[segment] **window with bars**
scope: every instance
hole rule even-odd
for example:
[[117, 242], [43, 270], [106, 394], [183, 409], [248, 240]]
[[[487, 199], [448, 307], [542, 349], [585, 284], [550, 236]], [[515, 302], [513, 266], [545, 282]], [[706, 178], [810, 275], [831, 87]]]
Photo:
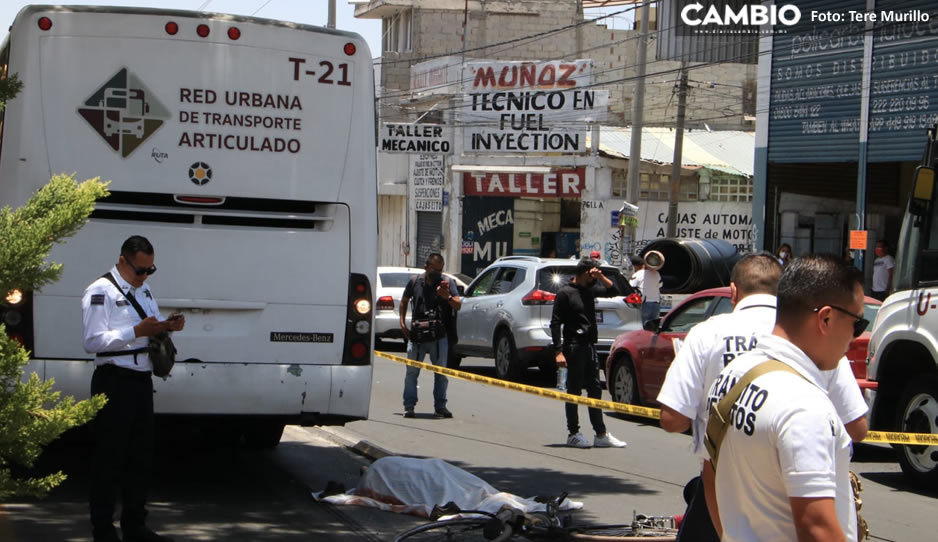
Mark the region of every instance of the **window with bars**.
[[650, 200], [669, 201], [670, 188], [669, 175], [652, 174], [646, 173], [640, 173], [640, 199]]
[[[670, 180], [670, 175], [666, 174], [642, 173], [640, 176], [640, 198], [652, 201], [669, 201], [671, 185]], [[696, 177], [690, 178], [681, 178], [680, 185], [679, 201], [698, 201], [698, 183]]]
[[741, 202], [750, 202], [752, 199], [752, 184], [751, 179], [736, 177], [715, 177], [711, 180], [710, 199], [712, 201]]

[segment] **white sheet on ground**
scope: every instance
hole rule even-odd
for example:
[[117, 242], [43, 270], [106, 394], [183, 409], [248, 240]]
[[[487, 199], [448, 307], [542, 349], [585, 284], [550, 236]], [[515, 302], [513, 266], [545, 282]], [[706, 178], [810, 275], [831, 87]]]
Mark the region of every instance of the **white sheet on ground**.
[[[479, 510], [495, 513], [504, 506], [528, 513], [546, 511], [546, 504], [499, 491], [475, 475], [439, 459], [424, 459], [390, 456], [375, 461], [362, 475], [356, 488], [343, 494], [321, 497], [319, 493], [313, 494], [317, 499], [329, 503], [368, 506], [394, 512], [429, 517], [434, 506], [454, 502], [461, 510]], [[577, 510], [583, 507], [582, 503], [566, 499], [561, 505], [561, 510]]]

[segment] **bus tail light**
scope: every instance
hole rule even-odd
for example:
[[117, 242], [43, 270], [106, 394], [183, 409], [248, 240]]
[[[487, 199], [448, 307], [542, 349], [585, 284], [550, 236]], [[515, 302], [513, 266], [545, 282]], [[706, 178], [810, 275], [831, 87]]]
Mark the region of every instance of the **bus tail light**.
[[4, 324], [6, 334], [18, 342], [28, 351], [33, 351], [33, 329], [32, 306], [32, 295], [27, 292], [23, 292], [17, 289], [9, 292], [0, 300], [0, 324]]
[[52, 28], [53, 24], [52, 20], [48, 17], [43, 16], [39, 18], [37, 23], [39, 28], [44, 31], [48, 31]]
[[176, 22], [170, 21], [165, 24], [164, 28], [166, 33], [170, 35], [175, 35], [178, 33], [179, 27]]
[[371, 365], [372, 343], [372, 323], [373, 319], [372, 290], [367, 276], [353, 273], [350, 277], [347, 310], [347, 320], [342, 365]]
[[230, 27], [227, 32], [228, 37], [233, 41], [237, 40], [241, 37], [241, 32], [239, 28], [235, 27]]
[[357, 49], [354, 43], [349, 42], [344, 45], [344, 53], [349, 56], [353, 56], [357, 51]]
[[22, 291], [18, 289], [13, 289], [8, 292], [5, 298], [6, 301], [9, 305], [14, 306], [20, 304], [24, 299], [24, 295]]
[[198, 36], [204, 38], [208, 37], [210, 33], [210, 29], [208, 25], [204, 24], [197, 25], [196, 31]]

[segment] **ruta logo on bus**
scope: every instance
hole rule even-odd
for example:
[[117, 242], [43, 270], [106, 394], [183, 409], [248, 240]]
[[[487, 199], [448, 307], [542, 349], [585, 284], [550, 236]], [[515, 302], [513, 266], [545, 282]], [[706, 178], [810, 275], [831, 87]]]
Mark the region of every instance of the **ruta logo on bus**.
[[126, 158], [170, 118], [170, 113], [138, 78], [125, 67], [118, 71], [114, 76], [98, 89], [78, 108], [78, 112], [121, 157]]

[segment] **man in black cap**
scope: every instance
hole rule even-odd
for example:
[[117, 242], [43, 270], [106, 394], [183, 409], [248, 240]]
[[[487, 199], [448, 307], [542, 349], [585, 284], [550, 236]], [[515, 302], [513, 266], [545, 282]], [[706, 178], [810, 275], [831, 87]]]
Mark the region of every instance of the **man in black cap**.
[[[599, 377], [599, 366], [595, 345], [598, 339], [595, 309], [595, 297], [613, 297], [621, 295], [612, 280], [605, 276], [599, 268], [599, 263], [589, 258], [583, 258], [578, 263], [573, 280], [559, 289], [554, 301], [550, 326], [557, 367], [568, 367], [567, 384], [567, 393], [578, 396], [585, 385], [588, 397], [597, 399], [601, 398], [602, 390]], [[606, 430], [601, 409], [591, 407], [587, 410], [596, 436], [592, 446], [599, 447], [625, 447], [626, 443], [616, 438]], [[589, 448], [590, 444], [579, 431], [578, 406], [573, 403], [566, 403], [565, 408], [568, 431], [568, 447]]]

